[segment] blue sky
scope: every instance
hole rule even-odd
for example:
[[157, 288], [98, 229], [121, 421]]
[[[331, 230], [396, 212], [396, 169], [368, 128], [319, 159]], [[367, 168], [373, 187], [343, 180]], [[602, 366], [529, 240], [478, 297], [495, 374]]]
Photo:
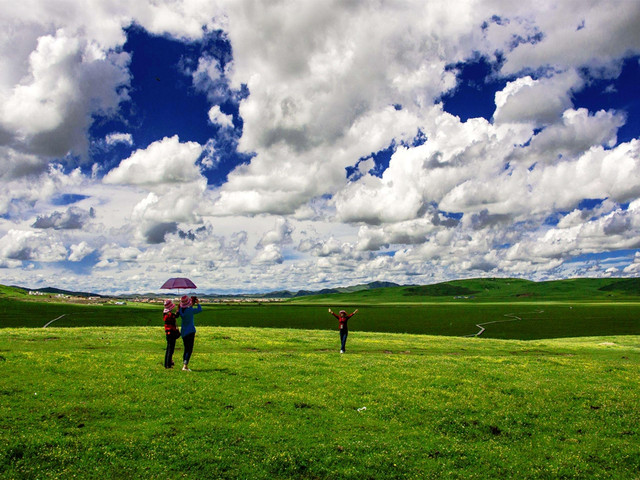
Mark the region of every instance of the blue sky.
[[193, 141], [204, 145], [210, 140], [214, 140], [219, 148], [218, 162], [215, 169], [206, 171], [208, 183], [217, 186], [224, 182], [229, 171], [239, 164], [250, 160], [251, 155], [238, 153], [236, 148], [237, 138], [241, 136], [243, 122], [238, 113], [239, 103], [245, 93], [227, 91], [229, 87], [222, 82], [223, 97], [219, 105], [221, 112], [233, 118], [234, 132], [230, 139], [219, 134], [221, 127], [211, 123], [208, 118], [208, 112], [211, 105], [207, 98], [207, 91], [199, 88], [194, 82], [191, 72], [197, 68], [198, 60], [204, 55], [212, 57], [219, 61], [221, 70], [232, 60], [231, 45], [221, 31], [207, 33], [200, 39], [187, 42], [165, 36], [151, 34], [137, 24], [125, 29], [127, 38], [122, 50], [131, 56], [129, 71], [131, 76], [129, 92], [130, 100], [123, 105], [120, 116], [97, 119], [90, 133], [97, 143], [112, 131], [127, 131], [135, 139], [135, 144], [125, 146], [128, 151], [121, 148], [118, 152], [96, 152], [94, 159], [104, 166], [113, 161], [117, 165], [123, 156], [137, 148], [145, 148], [158, 139], [177, 134], [182, 141]]
[[190, 276], [203, 292], [256, 292], [284, 289], [312, 289], [379, 281], [423, 283], [482, 276], [522, 277], [537, 280], [583, 276], [636, 276], [640, 269], [640, 33], [636, 29], [640, 6], [623, 0], [586, 6], [578, 1], [499, 6], [493, 2], [448, 6], [439, 2], [339, 5], [310, 2], [219, 2], [204, 6], [198, 1], [117, 3], [95, 0], [91, 9], [69, 7], [73, 2], [36, 1], [30, 11], [11, 5], [0, 19], [7, 34], [0, 42], [0, 171], [6, 191], [0, 199], [0, 270], [4, 283], [31, 287], [54, 286], [110, 293], [156, 291], [168, 276]]

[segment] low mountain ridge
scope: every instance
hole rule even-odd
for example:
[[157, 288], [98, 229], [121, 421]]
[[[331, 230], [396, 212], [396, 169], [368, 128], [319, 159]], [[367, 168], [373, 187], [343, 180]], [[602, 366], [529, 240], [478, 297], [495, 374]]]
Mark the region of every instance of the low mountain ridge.
[[[581, 278], [536, 282], [524, 279], [506, 278], [483, 278], [456, 280], [424, 285], [401, 285], [391, 282], [378, 281], [345, 287], [326, 288], [319, 290], [309, 290], [303, 289], [295, 291], [283, 290], [264, 293], [242, 294], [198, 293], [201, 298], [257, 299], [262, 298], [297, 300], [326, 297], [348, 300], [354, 302], [372, 300], [395, 302], [414, 302], [431, 298], [435, 300], [454, 299], [470, 299], [504, 301], [516, 299], [533, 301], [563, 299], [596, 300], [640, 298], [640, 278]], [[86, 292], [73, 291], [51, 287], [32, 289], [16, 286], [10, 287], [0, 286], [0, 295], [11, 297], [25, 297], [29, 291], [52, 295], [66, 295], [78, 297], [93, 297], [110, 298], [117, 297]], [[124, 298], [140, 297], [163, 298], [169, 293], [147, 293], [145, 294], [123, 295], [117, 296]]]

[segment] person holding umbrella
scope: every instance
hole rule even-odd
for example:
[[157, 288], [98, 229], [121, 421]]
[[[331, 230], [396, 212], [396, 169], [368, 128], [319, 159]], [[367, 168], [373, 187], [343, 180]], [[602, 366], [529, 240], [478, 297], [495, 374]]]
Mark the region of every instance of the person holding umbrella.
[[340, 352], [341, 354], [345, 353], [346, 349], [346, 344], [348, 333], [348, 320], [354, 315], [358, 312], [358, 309], [354, 310], [351, 314], [347, 314], [346, 310], [341, 310], [337, 316], [333, 311], [330, 307], [328, 312], [339, 320], [339, 328], [341, 344], [341, 348]]
[[163, 316], [165, 333], [167, 342], [167, 346], [165, 354], [164, 367], [168, 369], [173, 367], [174, 364], [173, 359], [173, 355], [177, 338], [181, 336], [180, 332], [177, 327], [176, 321], [179, 315], [172, 310], [176, 307], [170, 299], [164, 301], [164, 307]]
[[[178, 314], [181, 318], [181, 333], [184, 346], [183, 363], [182, 371], [191, 371], [188, 366], [193, 350], [195, 339], [196, 329], [194, 323], [194, 315], [201, 312], [202, 308], [197, 297], [190, 297], [184, 294], [181, 298]], [[193, 307], [197, 304], [197, 309]]]

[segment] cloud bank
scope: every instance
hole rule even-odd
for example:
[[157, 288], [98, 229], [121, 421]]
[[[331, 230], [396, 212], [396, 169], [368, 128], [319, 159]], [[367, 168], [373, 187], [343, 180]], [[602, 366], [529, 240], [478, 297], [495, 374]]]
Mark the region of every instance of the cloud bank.
[[[35, 287], [54, 283], [107, 292], [156, 290], [168, 276], [189, 276], [206, 290], [249, 291], [324, 287], [382, 280], [413, 284], [484, 275], [544, 279], [571, 276], [637, 275], [640, 223], [640, 133], [636, 121], [638, 93], [619, 102], [625, 69], [636, 68], [640, 52], [640, 6], [634, 2], [539, 2], [529, 5], [489, 0], [450, 4], [432, 1], [368, 2], [123, 1], [37, 1], [7, 6], [0, 23], [5, 33], [0, 40], [0, 175], [6, 188], [0, 199], [0, 264], [7, 282]], [[137, 51], [125, 49], [130, 27], [177, 42], [194, 54], [170, 68], [184, 73], [182, 82], [171, 87], [203, 98], [201, 120], [210, 136], [194, 142], [182, 131], [133, 133], [134, 92], [150, 88], [131, 67]], [[475, 101], [490, 105], [490, 114], [462, 114], [450, 105], [471, 91], [467, 112]], [[230, 45], [229, 52], [205, 42], [213, 32]], [[234, 165], [225, 164], [229, 149], [243, 157]], [[481, 76], [468, 73], [481, 64], [489, 67]]]

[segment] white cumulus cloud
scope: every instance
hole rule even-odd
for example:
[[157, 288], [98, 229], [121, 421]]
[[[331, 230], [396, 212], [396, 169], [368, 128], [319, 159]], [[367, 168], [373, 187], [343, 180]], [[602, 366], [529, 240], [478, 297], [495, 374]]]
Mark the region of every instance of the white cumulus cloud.
[[130, 146], [133, 145], [133, 139], [131, 134], [129, 133], [114, 132], [109, 134], [105, 137], [105, 143], [110, 146], [122, 143]]
[[220, 125], [225, 128], [233, 128], [233, 116], [222, 113], [218, 105], [214, 105], [208, 112], [209, 120], [214, 124]]
[[202, 152], [202, 146], [195, 142], [189, 142], [181, 143], [177, 135], [170, 137], [166, 137], [161, 140], [154, 142], [145, 149], [136, 150], [130, 157], [122, 161], [119, 166], [110, 171], [103, 179], [104, 184], [150, 185], [169, 184], [175, 182], [190, 182], [201, 178], [200, 171], [196, 163]]
[[95, 251], [95, 249], [89, 246], [89, 244], [85, 241], [83, 241], [78, 244], [74, 244], [70, 246], [70, 253], [68, 257], [69, 261], [76, 262], [80, 261]]

